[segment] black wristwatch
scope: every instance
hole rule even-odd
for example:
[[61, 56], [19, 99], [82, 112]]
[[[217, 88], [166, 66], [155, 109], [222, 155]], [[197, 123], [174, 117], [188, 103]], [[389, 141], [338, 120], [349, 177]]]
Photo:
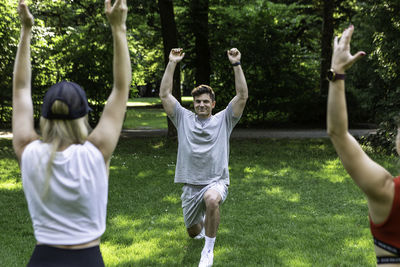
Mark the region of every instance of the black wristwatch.
[[331, 69], [327, 71], [327, 79], [332, 82], [338, 80], [345, 80], [345, 76], [347, 75], [343, 74], [340, 74], [336, 73], [333, 69]]

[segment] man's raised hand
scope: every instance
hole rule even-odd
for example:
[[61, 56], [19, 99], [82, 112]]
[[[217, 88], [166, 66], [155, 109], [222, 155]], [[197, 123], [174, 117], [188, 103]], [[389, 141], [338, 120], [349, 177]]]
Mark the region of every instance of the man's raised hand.
[[173, 48], [175, 49], [171, 49], [169, 56], [169, 61], [176, 63], [180, 62], [183, 58], [185, 55], [185, 53], [183, 53], [183, 49], [181, 48]]
[[34, 23], [34, 19], [27, 6], [24, 0], [20, 0], [19, 3], [18, 8], [18, 12], [22, 26], [25, 27], [30, 28], [32, 27]]
[[237, 48], [231, 48], [231, 49], [227, 51], [228, 58], [232, 65], [233, 64], [240, 62], [241, 58], [241, 54]]

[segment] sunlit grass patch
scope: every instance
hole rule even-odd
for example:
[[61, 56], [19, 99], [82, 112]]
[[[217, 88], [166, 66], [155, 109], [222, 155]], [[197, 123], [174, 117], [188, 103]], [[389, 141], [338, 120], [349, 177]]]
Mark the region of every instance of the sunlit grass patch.
[[167, 116], [165, 112], [161, 109], [151, 108], [153, 109], [127, 109], [125, 120], [123, 126], [124, 129], [167, 129]]
[[152, 97], [141, 97], [139, 98], [132, 98], [128, 100], [127, 106], [130, 107], [139, 107], [148, 106], [161, 105], [161, 100], [160, 98]]
[[[143, 107], [150, 106], [161, 105], [161, 99], [158, 97], [141, 97], [137, 98], [132, 98], [128, 100], [127, 106], [130, 107]], [[194, 101], [192, 96], [182, 96], [181, 99], [183, 104], [189, 104]]]
[[[336, 182], [340, 183], [344, 182], [345, 179], [351, 179], [347, 173], [346, 174], [339, 159], [337, 158], [333, 160], [328, 160], [324, 163], [320, 172], [320, 174], [322, 174], [324, 179], [327, 179], [335, 184]], [[341, 171], [339, 170], [342, 169]]]
[[4, 140], [4, 139], [0, 141], [0, 189], [13, 190], [22, 190], [21, 179], [18, 164], [15, 157], [14, 153], [12, 149], [11, 140]]
[[168, 202], [172, 204], [179, 204], [181, 200], [179, 196], [175, 195], [169, 195], [165, 196], [162, 200], [162, 201]]
[[22, 183], [14, 180], [9, 180], [3, 181], [3, 178], [2, 181], [0, 183], [0, 191], [1, 189], [10, 190], [22, 190]]

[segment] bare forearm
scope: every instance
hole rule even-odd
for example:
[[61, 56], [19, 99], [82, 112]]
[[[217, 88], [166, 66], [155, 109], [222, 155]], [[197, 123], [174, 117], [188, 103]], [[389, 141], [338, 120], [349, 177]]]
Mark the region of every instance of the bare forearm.
[[121, 90], [125, 89], [125, 90], [129, 89], [132, 75], [130, 58], [128, 46], [126, 36], [126, 28], [124, 24], [123, 26], [113, 27], [112, 28], [114, 52], [113, 64], [114, 84], [114, 88]]
[[31, 83], [31, 61], [30, 57], [31, 57], [30, 51], [31, 31], [31, 27], [22, 27], [20, 36], [20, 40], [15, 60], [13, 78], [13, 83], [14, 93], [16, 93], [15, 90], [26, 89], [30, 89]]
[[240, 65], [233, 67], [234, 71], [235, 81], [236, 95], [241, 99], [247, 99], [248, 97], [248, 90], [246, 80], [242, 69]]
[[343, 79], [335, 82], [330, 82], [329, 89], [328, 101], [327, 110], [327, 128], [328, 134], [332, 136], [335, 135], [343, 135], [347, 133], [348, 129], [348, 123], [346, 101], [345, 96], [344, 83]]
[[173, 77], [174, 73], [177, 63], [172, 61], [169, 61], [163, 76], [160, 87], [160, 92], [159, 94], [160, 98], [164, 98], [167, 97], [172, 94], [173, 82]]

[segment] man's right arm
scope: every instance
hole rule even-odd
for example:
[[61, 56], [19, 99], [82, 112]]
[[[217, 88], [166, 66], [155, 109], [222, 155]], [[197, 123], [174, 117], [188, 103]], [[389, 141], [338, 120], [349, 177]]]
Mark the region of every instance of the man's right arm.
[[160, 91], [159, 95], [162, 102], [163, 107], [168, 116], [172, 116], [174, 113], [175, 107], [177, 100], [172, 94], [173, 84], [173, 78], [175, 69], [177, 64], [181, 61], [184, 56], [180, 47], [176, 49], [172, 49], [169, 56], [169, 62], [164, 73], [161, 83], [160, 87]]

